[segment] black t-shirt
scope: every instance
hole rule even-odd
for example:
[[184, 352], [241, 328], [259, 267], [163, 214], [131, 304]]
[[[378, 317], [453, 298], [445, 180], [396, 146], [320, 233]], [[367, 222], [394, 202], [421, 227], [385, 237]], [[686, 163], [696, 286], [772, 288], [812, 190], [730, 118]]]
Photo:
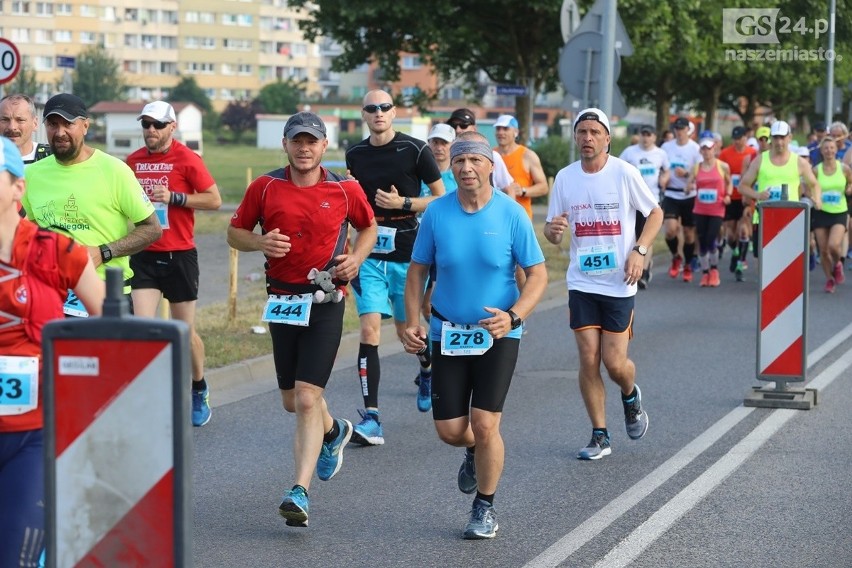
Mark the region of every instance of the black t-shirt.
[[397, 132], [390, 142], [382, 146], [372, 146], [368, 138], [351, 147], [346, 153], [346, 167], [358, 181], [364, 190], [376, 216], [379, 226], [397, 229], [394, 242], [395, 250], [389, 253], [372, 253], [370, 258], [399, 262], [409, 262], [418, 226], [415, 213], [396, 209], [385, 209], [376, 206], [375, 199], [377, 190], [389, 191], [392, 184], [401, 196], [420, 197], [421, 183], [430, 184], [441, 179], [441, 172], [428, 145], [422, 141], [402, 133]]

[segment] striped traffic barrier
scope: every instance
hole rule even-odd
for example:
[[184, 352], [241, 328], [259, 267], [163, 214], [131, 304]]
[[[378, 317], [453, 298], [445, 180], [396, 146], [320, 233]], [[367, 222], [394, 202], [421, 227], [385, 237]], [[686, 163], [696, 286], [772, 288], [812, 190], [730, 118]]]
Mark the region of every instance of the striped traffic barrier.
[[120, 269], [107, 269], [108, 293], [102, 318], [70, 319], [52, 322], [44, 327], [45, 414], [47, 566], [64, 568], [88, 566], [191, 566], [189, 534], [191, 519], [189, 492], [190, 410], [190, 374], [188, 326], [181, 322], [129, 317]]
[[812, 389], [791, 389], [788, 384], [806, 381], [807, 356], [808, 263], [809, 257], [810, 206], [804, 203], [787, 201], [759, 203], [760, 214], [758, 271], [760, 287], [758, 306], [757, 379], [763, 381], [774, 381], [774, 390], [756, 386], [743, 403], [748, 406], [810, 409], [816, 402], [816, 391]]

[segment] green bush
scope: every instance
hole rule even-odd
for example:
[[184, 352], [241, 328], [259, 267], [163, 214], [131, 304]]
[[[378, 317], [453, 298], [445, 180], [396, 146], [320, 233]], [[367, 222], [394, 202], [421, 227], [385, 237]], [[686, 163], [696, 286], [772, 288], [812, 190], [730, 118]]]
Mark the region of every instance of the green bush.
[[558, 136], [550, 136], [535, 143], [532, 148], [540, 158], [545, 175], [549, 178], [555, 176], [558, 171], [569, 164], [569, 155], [570, 151], [568, 141]]

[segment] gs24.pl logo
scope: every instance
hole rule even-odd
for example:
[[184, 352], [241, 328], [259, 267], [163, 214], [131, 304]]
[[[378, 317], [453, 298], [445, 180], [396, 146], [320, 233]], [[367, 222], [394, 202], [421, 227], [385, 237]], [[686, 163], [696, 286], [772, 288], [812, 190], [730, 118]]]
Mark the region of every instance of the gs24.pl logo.
[[723, 9], [723, 43], [750, 44], [780, 44], [779, 35], [798, 34], [802, 36], [812, 35], [816, 40], [829, 31], [829, 20], [822, 18], [816, 18], [810, 19], [806, 17], [792, 18], [780, 14], [780, 8], [754, 8], [750, 9]]

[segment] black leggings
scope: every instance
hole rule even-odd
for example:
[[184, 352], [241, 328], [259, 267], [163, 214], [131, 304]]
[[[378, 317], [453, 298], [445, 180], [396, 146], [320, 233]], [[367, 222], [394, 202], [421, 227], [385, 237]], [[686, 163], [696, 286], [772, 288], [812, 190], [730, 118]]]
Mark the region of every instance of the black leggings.
[[696, 230], [696, 237], [699, 247], [699, 255], [709, 254], [716, 250], [717, 240], [723, 221], [722, 217], [694, 214]]

